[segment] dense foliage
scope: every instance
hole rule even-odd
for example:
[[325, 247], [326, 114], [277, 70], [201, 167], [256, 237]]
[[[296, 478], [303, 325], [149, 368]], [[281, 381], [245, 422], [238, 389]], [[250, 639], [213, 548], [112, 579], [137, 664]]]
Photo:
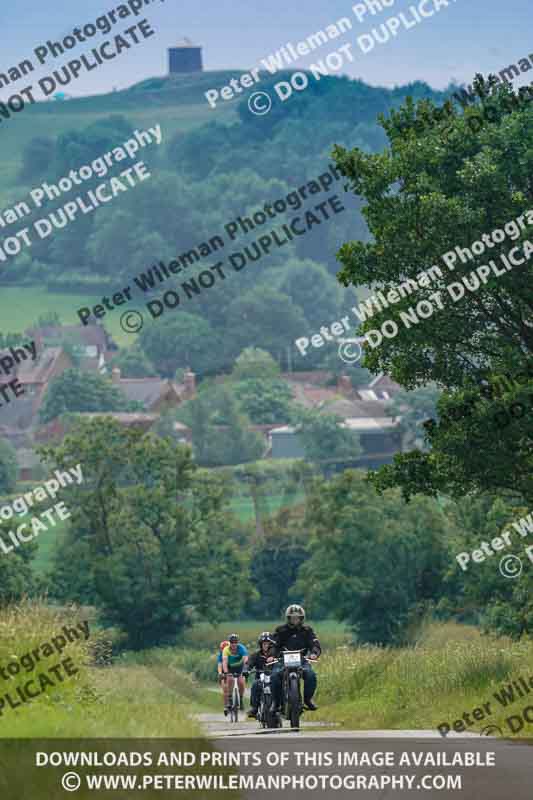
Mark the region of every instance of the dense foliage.
[[212, 350], [214, 334], [209, 323], [197, 315], [181, 312], [167, 318], [164, 323], [155, 320], [144, 326], [139, 339], [139, 345], [150, 362], [155, 366], [157, 373], [169, 378], [173, 377], [178, 367], [193, 366], [195, 371], [201, 375], [214, 365], [213, 350]]
[[116, 368], [120, 369], [122, 378], [133, 378], [154, 377], [158, 374], [154, 366], [137, 344], [128, 348], [121, 349], [118, 355], [111, 360], [109, 367], [111, 371]]
[[[361, 326], [363, 330], [378, 329], [387, 318], [398, 322], [398, 333], [367, 352], [364, 363], [374, 371], [384, 370], [408, 390], [432, 381], [446, 390], [439, 402], [439, 412], [472, 400], [488, 382], [506, 374], [514, 384], [499, 395], [484, 393], [489, 401], [477, 403], [458, 421], [440, 414], [440, 423], [427, 427], [431, 452], [416, 451], [396, 456], [394, 465], [384, 467], [374, 481], [381, 488], [400, 484], [407, 496], [420, 491], [435, 495], [441, 491], [459, 496], [472, 492], [505, 492], [533, 503], [533, 432], [530, 409], [533, 396], [533, 380], [528, 371], [533, 345], [530, 290], [533, 268], [530, 258], [510, 271], [478, 281], [460, 302], [454, 302], [445, 288], [451, 281], [459, 282], [475, 268], [492, 258], [502, 266], [498, 256], [527, 241], [529, 224], [506, 227], [533, 206], [533, 192], [529, 177], [533, 164], [533, 107], [519, 101], [513, 106], [514, 91], [508, 84], [490, 86], [479, 77], [474, 86], [482, 99], [460, 112], [452, 108], [448, 117], [431, 125], [426, 121], [435, 108], [432, 102], [410, 103], [382, 123], [391, 144], [381, 155], [370, 155], [359, 149], [336, 148], [336, 161], [367, 203], [363, 213], [375, 240], [371, 243], [360, 240], [344, 244], [339, 255], [344, 266], [339, 278], [347, 285], [375, 284], [384, 291], [438, 263], [443, 276], [375, 315]], [[458, 259], [449, 271], [440, 257], [458, 246], [467, 248], [493, 230], [505, 228], [506, 238], [480, 254]], [[399, 315], [440, 289], [440, 309], [412, 326], [403, 325]], [[508, 413], [514, 403], [523, 403], [521, 416]]]
[[234, 465], [249, 461], [254, 461], [262, 455], [266, 447], [259, 435], [250, 430], [250, 421], [241, 410], [232, 392], [224, 386], [217, 386], [205, 382], [196, 397], [179, 407], [176, 417], [190, 428], [191, 432], [196, 462], [202, 466], [211, 466]]
[[0, 439], [0, 493], [8, 493], [12, 491], [15, 486], [18, 476], [18, 465], [16, 453], [12, 446], [6, 440]]
[[[188, 449], [159, 438], [123, 428], [111, 419], [79, 423], [67, 436], [60, 447], [43, 449], [48, 465], [61, 468], [80, 462], [83, 466], [84, 481], [72, 501], [72, 519], [69, 531], [56, 555], [53, 577], [55, 597], [96, 603], [108, 623], [117, 625], [127, 633], [130, 644], [136, 648], [146, 647], [175, 637], [188, 623], [191, 608], [213, 620], [231, 603], [236, 614], [252, 592], [246, 579], [247, 557], [232, 542], [222, 491], [214, 479], [194, 481], [195, 468]], [[237, 596], [234, 590], [236, 574], [241, 576]]]
[[[2, 555], [0, 559], [0, 607], [32, 595], [38, 589], [39, 584], [32, 569], [32, 563], [37, 551], [37, 543], [29, 542], [22, 547]], [[0, 536], [8, 548], [13, 545], [8, 535], [13, 526], [3, 521], [0, 525]]]
[[259, 617], [268, 616], [280, 618], [290, 601], [297, 602], [299, 597], [294, 587], [300, 568], [309, 556], [307, 545], [307, 533], [302, 517], [302, 509], [298, 506], [295, 510], [283, 509], [268, 522], [262, 535], [256, 542], [252, 550], [251, 567], [251, 577], [259, 596], [250, 609], [251, 614]]
[[298, 428], [298, 435], [303, 444], [306, 457], [312, 462], [325, 466], [329, 463], [355, 460], [362, 452], [358, 434], [344, 426], [341, 418], [335, 415], [326, 413], [322, 410], [297, 408], [292, 417]]
[[[372, 87], [343, 78], [329, 77], [311, 83], [307, 91], [262, 119], [250, 115], [245, 98], [236, 123], [213, 122], [184, 131], [165, 126], [162, 145], [142, 150], [142, 157], [151, 173], [150, 179], [113, 202], [42, 239], [17, 258], [1, 280], [99, 294], [119, 290], [159, 261], [167, 262], [218, 235], [223, 235], [225, 244], [209, 260], [187, 269], [187, 279], [218, 259], [226, 262], [228, 278], [182, 304], [164, 320], [154, 320], [164, 330], [173, 317], [188, 313], [199, 319], [190, 321], [193, 330], [203, 321], [213, 330], [201, 333], [192, 347], [186, 330], [176, 358], [189, 357], [188, 365], [197, 373], [227, 367], [249, 342], [251, 312], [264, 319], [268, 339], [258, 344], [285, 364], [294, 338], [315, 333], [318, 327], [340, 317], [355, 301], [353, 290], [343, 290], [333, 277], [338, 268], [334, 253], [351, 232], [367, 238], [366, 225], [360, 213], [360, 202], [343, 191], [340, 181], [316, 197], [309, 196], [301, 208], [291, 208], [262, 225], [231, 240], [223, 228], [228, 222], [251, 214], [281, 198], [327, 170], [332, 142], [373, 152], [381, 150], [387, 139], [375, 120], [376, 113], [396, 107], [407, 95], [443, 97], [422, 83], [392, 90]], [[135, 124], [123, 116], [114, 115], [66, 132], [56, 139], [37, 136], [24, 147], [20, 186], [13, 186], [14, 197], [45, 180], [52, 182], [110, 151], [131, 135]], [[235, 273], [227, 264], [227, 256], [295, 217], [336, 192], [348, 210], [341, 213]], [[160, 360], [170, 369], [171, 354], [164, 353], [164, 343], [151, 340], [145, 335], [146, 353], [158, 369]], [[164, 102], [166, 83], [146, 84], [149, 96], [138, 86], [138, 101]], [[321, 361], [329, 349], [315, 350], [304, 360], [293, 347], [291, 356], [298, 370]], [[123, 170], [125, 162], [119, 162], [104, 176], [83, 183], [84, 192]], [[26, 223], [61, 206], [62, 198], [35, 210]], [[184, 278], [165, 280], [164, 289], [177, 288]], [[288, 72], [264, 80], [266, 90]]]
[[123, 411], [144, 410], [141, 406], [126, 399], [124, 395], [106, 378], [100, 375], [73, 368], [65, 371], [51, 381], [40, 410], [40, 418], [42, 422], [46, 423], [66, 412], [93, 412], [108, 411], [113, 412]]
[[[355, 198], [334, 187], [349, 211], [223, 280], [145, 325], [137, 343], [114, 361], [127, 375], [174, 374], [186, 366], [202, 377], [228, 373], [237, 358], [230, 380], [206, 380], [195, 398], [162, 419], [152, 436], [124, 430], [109, 420], [75, 425], [60, 447], [46, 449], [49, 468], [82, 462], [86, 481], [75, 493], [73, 520], [54, 560], [51, 587], [54, 600], [97, 604], [104, 622], [120, 626], [136, 649], [172, 639], [195, 618], [216, 619], [227, 612], [277, 616], [289, 600], [304, 600], [313, 616], [332, 615], [350, 624], [361, 642], [402, 644], [429, 610], [516, 636], [532, 633], [533, 617], [529, 577], [507, 582], [498, 572], [497, 557], [461, 572], [454, 557], [497, 535], [509, 521], [527, 513], [533, 499], [531, 415], [515, 418], [508, 411], [517, 402], [532, 406], [533, 381], [526, 377], [532, 347], [529, 264], [493, 279], [452, 305], [443, 291], [444, 309], [366, 352], [365, 367], [390, 374], [406, 389], [389, 406], [416, 447], [372, 478], [381, 496], [355, 471], [318, 483], [302, 463], [258, 462], [268, 446], [250, 425], [289, 422], [298, 426], [308, 459], [320, 466], [353, 460], [360, 454], [359, 438], [326, 413], [294, 411], [288, 387], [278, 379], [280, 368], [332, 366], [335, 372], [347, 372], [334, 347], [311, 348], [305, 358], [291, 347], [295, 338], [312, 335], [354, 306], [354, 285], [387, 290], [441, 261], [442, 253], [465, 246], [522, 214], [533, 202], [529, 176], [533, 163], [533, 110], [508, 108], [512, 90], [505, 86], [485, 94], [477, 109], [452, 110], [446, 122], [426, 123], [441, 96], [421, 84], [391, 91], [344, 79], [323, 79], [264, 119], [254, 118], [242, 103], [237, 124], [212, 123], [173, 137], [166, 149], [143, 154], [154, 175], [144, 186], [34, 245], [2, 279], [91, 292], [114, 291], [161, 259], [167, 261], [224, 232], [220, 260], [301, 211], [295, 210], [231, 241], [223, 229], [227, 222], [254, 212], [326, 170], [332, 140], [338, 143], [335, 158], [356, 191]], [[112, 117], [54, 140], [35, 138], [25, 148], [21, 177], [28, 185], [58, 178], [119, 144], [133, 129], [128, 119]], [[72, 369], [52, 382], [42, 409], [43, 422], [68, 412], [133, 409], [107, 379]], [[30, 544], [0, 561], [0, 603], [36, 590], [30, 565], [38, 546]], [[252, 499], [254, 519], [240, 524], [225, 511], [232, 489]], [[417, 292], [416, 303], [466, 275], [483, 260], [472, 260]], [[373, 317], [362, 329], [376, 328], [416, 304], [410, 296]], [[210, 470], [195, 469], [188, 448], [176, 445], [175, 417], [191, 427], [196, 462]], [[13, 489], [13, 463], [8, 454], [0, 459], [0, 491]], [[397, 108], [408, 93], [425, 100], [417, 107], [410, 101], [378, 127], [374, 115]], [[482, 106], [492, 114], [478, 129], [467, 124]], [[341, 249], [343, 291], [335, 279], [337, 247], [352, 237]], [[516, 380], [497, 393], [492, 387], [505, 372]], [[219, 477], [219, 466], [234, 465], [231, 486]], [[350, 373], [355, 386], [369, 375], [359, 364]], [[523, 543], [517, 539], [509, 552], [523, 556]], [[8, 334], [0, 342], [4, 348], [21, 340]], [[282, 505], [278, 514], [271, 512], [271, 495]], [[414, 499], [406, 505], [395, 486]], [[178, 278], [165, 282], [165, 290], [179, 284]], [[525, 241], [525, 231], [510, 246]]]
[[291, 390], [285, 381], [279, 380], [246, 379], [231, 384], [231, 389], [243, 410], [254, 424], [286, 423], [290, 420], [293, 400]]
[[300, 570], [300, 587], [311, 607], [315, 604], [338, 618], [351, 624], [360, 641], [376, 643], [401, 643], [410, 625], [421, 619], [430, 602], [440, 598], [443, 591], [444, 574], [449, 562], [447, 540], [451, 526], [434, 502], [423, 498], [406, 505], [395, 492], [381, 497], [366, 483], [362, 474], [355, 471], [346, 471], [343, 475], [319, 487], [308, 503], [308, 524], [313, 533], [309, 543], [310, 558]]

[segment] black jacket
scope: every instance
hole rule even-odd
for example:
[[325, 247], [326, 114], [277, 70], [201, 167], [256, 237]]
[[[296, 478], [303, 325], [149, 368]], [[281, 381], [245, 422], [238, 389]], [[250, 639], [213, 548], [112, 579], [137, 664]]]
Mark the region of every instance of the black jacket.
[[273, 637], [274, 639], [273, 654], [278, 658], [283, 650], [304, 650], [304, 656], [312, 654], [319, 656], [321, 653], [321, 647], [319, 641], [312, 628], [307, 625], [292, 627], [287, 624], [277, 627]]
[[267, 658], [272, 654], [272, 646], [266, 656], [260, 651], [255, 651], [250, 657], [248, 662], [248, 666], [250, 670], [255, 669], [257, 674], [265, 670], [265, 667], [269, 669], [274, 665], [272, 664], [267, 665], [266, 662]]

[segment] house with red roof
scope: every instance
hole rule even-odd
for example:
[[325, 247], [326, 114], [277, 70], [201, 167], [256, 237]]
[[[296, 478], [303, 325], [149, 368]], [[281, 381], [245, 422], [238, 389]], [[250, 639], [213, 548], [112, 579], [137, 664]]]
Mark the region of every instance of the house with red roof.
[[[304, 377], [295, 373], [282, 375], [290, 387], [295, 402], [307, 409], [314, 409], [338, 416], [342, 421], [340, 425], [358, 433], [364, 454], [354, 459], [353, 467], [373, 468], [392, 462], [394, 454], [404, 449], [404, 440], [399, 417], [390, 417], [385, 409], [395, 393], [401, 388], [385, 375], [379, 375], [367, 385], [354, 389], [348, 376], [339, 376], [336, 386], [318, 385], [307, 373]], [[273, 458], [304, 458], [304, 448], [299, 438], [297, 428], [291, 425], [282, 425], [270, 430], [271, 454]]]

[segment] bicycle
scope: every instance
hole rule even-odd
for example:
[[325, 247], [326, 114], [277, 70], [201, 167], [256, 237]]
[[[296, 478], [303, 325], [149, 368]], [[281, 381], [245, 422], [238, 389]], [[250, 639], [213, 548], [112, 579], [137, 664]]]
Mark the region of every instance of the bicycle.
[[241, 704], [241, 698], [238, 683], [238, 678], [242, 676], [246, 677], [247, 673], [239, 671], [230, 671], [223, 676], [226, 681], [229, 677], [233, 677], [233, 684], [229, 704], [227, 709], [230, 717], [230, 721], [237, 723]]

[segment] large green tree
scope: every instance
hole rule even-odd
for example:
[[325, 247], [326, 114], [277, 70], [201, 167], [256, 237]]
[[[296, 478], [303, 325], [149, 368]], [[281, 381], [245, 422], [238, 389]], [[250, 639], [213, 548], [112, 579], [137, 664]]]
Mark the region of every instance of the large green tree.
[[33, 594], [39, 589], [40, 585], [32, 569], [32, 561], [35, 557], [38, 549], [38, 542], [32, 541], [21, 544], [16, 550], [8, 533], [15, 528], [9, 521], [1, 521], [0, 526], [0, 537], [7, 548], [12, 547], [13, 549], [7, 553], [3, 552], [0, 556], [0, 607], [20, 600]]
[[[80, 462], [85, 480], [78, 489], [72, 489], [70, 531], [56, 555], [54, 573], [54, 592], [61, 600], [85, 600], [89, 596], [100, 607], [104, 620], [123, 629], [133, 647], [140, 648], [174, 638], [189, 623], [191, 606], [212, 621], [224, 613], [229, 605], [236, 614], [251, 594], [246, 556], [237, 550], [228, 534], [229, 518], [224, 512], [224, 495], [216, 480], [195, 482], [195, 467], [191, 460], [189, 448], [178, 446], [167, 440], [137, 431], [125, 429], [112, 419], [81, 421], [57, 448], [43, 448], [44, 457], [51, 467], [63, 469]], [[235, 596], [235, 575], [239, 575], [239, 593]]]
[[156, 370], [137, 343], [126, 349], [122, 349], [113, 359], [109, 365], [109, 369], [118, 368], [121, 370], [121, 376], [125, 378], [135, 378], [152, 377], [157, 376]]
[[102, 376], [72, 368], [65, 371], [51, 382], [45, 395], [43, 404], [40, 410], [40, 418], [43, 423], [48, 422], [66, 412], [94, 412], [138, 410], [138, 405], [127, 400], [110, 381]]
[[287, 349], [298, 336], [308, 328], [301, 309], [297, 306], [285, 295], [271, 288], [258, 287], [237, 297], [228, 308], [227, 319], [228, 328], [231, 332], [231, 343], [239, 353], [249, 342], [257, 340], [258, 331], [260, 331], [260, 343], [262, 348], [266, 350], [275, 358], [280, 361], [286, 357]]
[[203, 385], [196, 397], [180, 407], [176, 417], [191, 429], [193, 448], [196, 461], [203, 466], [211, 466], [234, 465], [258, 459], [266, 448], [260, 436], [249, 429], [250, 421], [241, 410], [237, 401], [228, 388], [211, 383]]
[[275, 380], [250, 379], [231, 383], [231, 389], [238, 401], [242, 409], [254, 424], [286, 423], [290, 420], [293, 398], [291, 390], [285, 381]]
[[357, 458], [362, 451], [358, 434], [342, 426], [342, 419], [335, 415], [326, 413], [322, 410], [297, 408], [293, 413], [293, 421], [298, 425], [298, 435], [303, 444], [307, 458], [325, 468], [334, 462], [351, 461]]
[[164, 321], [156, 319], [144, 326], [139, 338], [139, 345], [150, 361], [155, 365], [159, 372], [167, 377], [173, 377], [178, 367], [190, 367], [195, 373], [204, 374], [213, 364], [213, 342], [214, 334], [209, 323], [197, 315], [181, 311], [174, 313], [168, 311]]
[[[533, 603], [531, 599], [532, 580], [530, 571], [523, 564], [528, 561], [524, 551], [528, 543], [527, 533], [532, 521], [527, 517], [528, 509], [486, 494], [476, 498], [468, 497], [446, 505], [446, 511], [455, 532], [450, 540], [452, 556], [445, 574], [444, 593], [437, 606], [438, 611], [464, 622], [480, 624], [502, 635], [518, 638], [533, 631]], [[501, 536], [503, 531], [509, 531], [511, 544], [498, 552], [490, 546], [493, 539]], [[471, 557], [474, 550], [479, 550], [482, 542], [489, 543], [489, 548], [483, 551], [484, 561], [476, 562]], [[504, 578], [507, 566], [521, 569], [521, 574], [515, 575], [515, 579]], [[512, 526], [513, 522], [524, 531], [524, 537]], [[470, 560], [466, 560], [466, 555], [470, 555]]]
[[[452, 281], [456, 283], [492, 258], [502, 267], [498, 256], [527, 241], [530, 214], [523, 216], [533, 205], [533, 191], [529, 175], [533, 167], [533, 107], [515, 95], [510, 85], [487, 83], [479, 76], [474, 85], [481, 99], [462, 112], [451, 105], [440, 121], [428, 123], [435, 111], [432, 101], [409, 103], [381, 123], [389, 139], [389, 147], [378, 155], [336, 147], [335, 160], [366, 204], [363, 212], [374, 240], [349, 242], [339, 250], [343, 268], [339, 275], [343, 285], [373, 285], [387, 296], [388, 290], [438, 264], [443, 276], [394, 303], [365, 322], [361, 330], [379, 329], [388, 318], [398, 324], [398, 334], [367, 350], [364, 364], [375, 372], [384, 370], [408, 390], [432, 381], [445, 390], [438, 406], [441, 410], [471, 399], [475, 385], [491, 376], [509, 374], [512, 378], [523, 377], [498, 399], [475, 405], [470, 415], [454, 422], [444, 421], [429, 427], [430, 452], [417, 451], [396, 456], [394, 464], [383, 467], [374, 482], [380, 487], [401, 485], [407, 496], [415, 492], [464, 494], [470, 492], [505, 491], [533, 502], [533, 427], [532, 422], [533, 380], [525, 378], [533, 347], [531, 284], [533, 269], [531, 259], [496, 277], [492, 272], [476, 291], [466, 291], [461, 302], [454, 302], [446, 287]], [[483, 254], [459, 257], [455, 247], [469, 248], [497, 228], [508, 234], [503, 244], [487, 245]], [[400, 315], [423, 300], [433, 302], [434, 314], [416, 324], [404, 325]], [[511, 408], [518, 401], [529, 411], [502, 423], [497, 413]], [[440, 256], [456, 252], [456, 261], [449, 270]], [[524, 229], [508, 223], [521, 217]], [[439, 301], [432, 293], [440, 291]]]
[[300, 570], [298, 586], [312, 607], [320, 608], [352, 626], [360, 641], [378, 644], [397, 644], [405, 641], [409, 627], [422, 617], [432, 601], [438, 600], [443, 590], [444, 575], [450, 559], [447, 542], [454, 530], [435, 501], [425, 498], [417, 498], [408, 506], [395, 490], [379, 497], [359, 471], [348, 470], [328, 483], [319, 484], [308, 502], [307, 523], [311, 533], [308, 548], [310, 556]]
[[276, 378], [280, 375], [280, 370], [279, 366], [269, 353], [262, 349], [254, 347], [246, 347], [239, 355], [236, 359], [232, 373], [232, 378], [237, 381], [252, 379], [269, 379]]
[[31, 183], [43, 175], [50, 166], [50, 163], [55, 154], [55, 142], [52, 138], [39, 136], [32, 139], [26, 144], [22, 150], [22, 167], [20, 173], [20, 179], [25, 182]]
[[308, 539], [308, 532], [303, 520], [305, 507], [301, 506], [297, 508], [282, 509], [273, 517], [268, 520], [262, 537], [256, 541], [252, 554], [251, 575], [254, 585], [259, 593], [259, 600], [252, 605], [251, 612], [259, 616], [281, 618], [283, 613], [289, 602], [298, 600], [298, 594], [291, 594], [299, 569], [308, 557], [307, 547]]
[[311, 331], [318, 331], [320, 327], [340, 318], [343, 293], [337, 283], [324, 267], [310, 260], [298, 261], [288, 261], [280, 287], [280, 291], [289, 296], [293, 302], [302, 309]]

